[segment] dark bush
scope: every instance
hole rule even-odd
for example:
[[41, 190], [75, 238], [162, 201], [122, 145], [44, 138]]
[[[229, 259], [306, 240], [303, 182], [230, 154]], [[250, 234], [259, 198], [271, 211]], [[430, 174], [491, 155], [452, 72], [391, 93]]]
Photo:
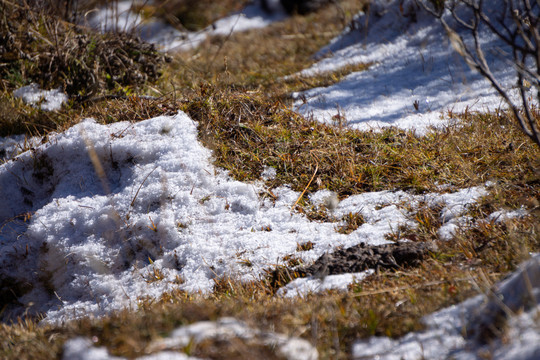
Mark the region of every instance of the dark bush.
[[62, 87], [69, 95], [92, 95], [105, 92], [121, 93], [139, 88], [148, 81], [156, 80], [159, 76], [159, 69], [165, 59], [153, 46], [132, 35], [119, 33], [109, 34], [100, 34], [67, 22], [40, 10], [17, 4], [0, 1], [0, 12], [6, 16], [0, 16], [0, 75], [3, 89], [20, 86], [31, 81], [39, 84], [44, 88]]

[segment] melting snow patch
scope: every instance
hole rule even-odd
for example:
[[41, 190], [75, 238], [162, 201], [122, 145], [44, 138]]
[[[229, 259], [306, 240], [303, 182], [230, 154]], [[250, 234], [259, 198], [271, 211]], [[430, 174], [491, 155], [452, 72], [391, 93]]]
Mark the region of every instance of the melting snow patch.
[[266, 181], [266, 180], [270, 180], [275, 179], [277, 172], [275, 168], [270, 166], [266, 166], [263, 168], [263, 172], [261, 174], [262, 179]]
[[[384, 337], [374, 337], [356, 342], [352, 348], [353, 359], [408, 360], [433, 359], [479, 359], [483, 358], [532, 360], [540, 358], [540, 328], [538, 321], [540, 312], [540, 256], [535, 256], [523, 265], [511, 276], [497, 285], [488, 297], [478, 296], [455, 306], [440, 311], [426, 317], [427, 331], [411, 333], [400, 339], [394, 340]], [[507, 319], [507, 336], [503, 338], [485, 339], [486, 330], [499, 331], [501, 317]]]
[[[335, 85], [294, 94], [296, 100], [293, 108], [305, 115], [311, 115], [320, 122], [331, 123], [338, 112], [352, 127], [363, 130], [376, 129], [392, 126], [415, 131], [420, 136], [433, 126], [439, 127], [449, 123], [443, 118], [446, 111], [460, 112], [466, 109], [483, 111], [498, 109], [504, 102], [485, 79], [471, 70], [453, 50], [440, 24], [433, 17], [417, 7], [413, 0], [376, 0], [371, 2], [368, 14], [359, 14], [352, 28], [348, 29], [320, 52], [320, 56], [331, 53], [331, 57], [326, 58], [298, 74], [300, 76], [312, 76], [319, 73], [334, 71], [349, 64], [372, 64], [368, 70], [352, 73]], [[504, 87], [511, 87], [515, 81], [513, 68], [490, 52], [487, 55], [492, 70]], [[504, 46], [487, 33], [480, 37], [482, 45], [489, 49]]]
[[287, 16], [282, 8], [273, 9], [275, 10], [270, 13], [264, 11], [259, 3], [255, 2], [255, 3], [247, 6], [241, 11], [224, 18], [217, 21], [211, 26], [213, 30], [213, 34], [226, 36], [233, 32], [237, 32], [266, 27], [274, 22], [284, 20]]
[[527, 216], [529, 212], [524, 208], [523, 208], [511, 211], [503, 210], [496, 211], [490, 214], [487, 218], [488, 221], [493, 221], [497, 223], [502, 222], [506, 220], [513, 219], [521, 219]]
[[149, 346], [149, 350], [175, 349], [184, 348], [191, 343], [197, 344], [207, 339], [226, 340], [237, 338], [250, 341], [254, 340], [261, 345], [274, 349], [279, 355], [291, 360], [313, 360], [318, 359], [318, 352], [308, 341], [301, 339], [288, 337], [284, 335], [271, 332], [264, 332], [249, 327], [244, 323], [233, 318], [223, 318], [214, 322], [208, 321], [200, 322], [178, 328], [167, 338], [156, 341]]
[[278, 290], [276, 294], [277, 296], [290, 297], [303, 297], [310, 294], [323, 292], [329, 290], [347, 290], [349, 285], [363, 279], [374, 272], [373, 270], [368, 270], [363, 272], [350, 274], [330, 275], [323, 278], [322, 279], [314, 277], [302, 278], [296, 279]]
[[64, 345], [63, 359], [68, 360], [120, 360], [124, 358], [110, 356], [106, 348], [102, 347], [98, 348], [93, 346], [92, 340], [85, 338], [79, 337], [68, 340]]
[[[123, 360], [126, 358], [120, 357], [116, 357], [109, 354], [106, 348], [102, 347], [94, 347], [92, 341], [89, 339], [79, 337], [68, 340], [64, 345], [63, 360]], [[163, 351], [156, 354], [135, 358], [139, 360], [198, 360], [198, 358], [189, 356], [183, 353], [168, 351]]]
[[462, 189], [456, 192], [439, 195], [429, 194], [425, 196], [426, 203], [430, 206], [442, 206], [440, 218], [442, 225], [439, 229], [438, 232], [439, 237], [444, 240], [450, 240], [458, 230], [470, 227], [473, 223], [473, 218], [466, 216], [461, 216], [466, 212], [468, 208], [480, 198], [488, 194], [486, 187], [471, 187], [473, 188]]
[[[214, 340], [222, 342], [237, 339], [247, 342], [248, 350], [250, 345], [266, 347], [280, 356], [289, 360], [318, 360], [318, 351], [307, 341], [302, 339], [271, 332], [264, 332], [249, 327], [244, 323], [233, 318], [223, 318], [216, 321], [204, 321], [181, 327], [173, 331], [169, 337], [154, 341], [146, 349], [151, 355], [135, 358], [139, 360], [196, 360], [197, 358], [188, 356], [175, 350], [181, 350], [191, 345], [196, 345], [207, 340]], [[79, 337], [67, 341], [64, 347], [64, 360], [118, 360], [123, 358], [110, 356], [105, 348], [94, 348], [91, 340]]]
[[38, 85], [33, 83], [27, 86], [18, 89], [13, 92], [14, 96], [22, 99], [25, 103], [40, 107], [43, 111], [53, 111], [61, 109], [62, 106], [68, 99], [67, 95], [62, 92], [61, 89], [49, 90], [41, 90]]

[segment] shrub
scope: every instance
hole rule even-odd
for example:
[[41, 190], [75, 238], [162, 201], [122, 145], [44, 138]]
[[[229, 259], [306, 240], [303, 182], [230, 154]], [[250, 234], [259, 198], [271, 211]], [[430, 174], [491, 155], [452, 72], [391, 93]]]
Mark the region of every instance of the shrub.
[[0, 4], [0, 11], [5, 15], [0, 18], [0, 74], [3, 90], [20, 86], [30, 81], [37, 82], [44, 88], [61, 87], [70, 95], [93, 95], [107, 91], [123, 93], [139, 88], [147, 82], [156, 80], [159, 76], [159, 68], [166, 58], [151, 45], [130, 34], [99, 34], [59, 19], [39, 8], [33, 8], [27, 5], [16, 4], [2, 0]]

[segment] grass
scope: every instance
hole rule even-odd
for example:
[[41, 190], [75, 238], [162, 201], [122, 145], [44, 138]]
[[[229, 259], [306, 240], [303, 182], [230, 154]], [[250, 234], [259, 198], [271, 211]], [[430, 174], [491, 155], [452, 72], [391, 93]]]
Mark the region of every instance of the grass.
[[[411, 189], [417, 192], [435, 191], [439, 184], [450, 184], [454, 188], [458, 188], [482, 184], [491, 179], [504, 179], [508, 181], [522, 181], [536, 170], [538, 150], [533, 144], [522, 138], [518, 130], [508, 127], [508, 121], [505, 117], [494, 114], [463, 114], [459, 123], [440, 132], [434, 131], [423, 137], [418, 137], [411, 133], [392, 128], [377, 132], [364, 132], [324, 125], [302, 118], [278, 102], [267, 102], [264, 95], [202, 87], [194, 98], [181, 108], [200, 124], [201, 139], [205, 145], [213, 150], [217, 165], [226, 168], [236, 178], [243, 181], [258, 179], [265, 165], [277, 168], [276, 178], [267, 182], [271, 188], [288, 183], [294, 190], [303, 191], [317, 168], [316, 178], [309, 187], [310, 191], [329, 189], [343, 197], [364, 192], [391, 189]], [[514, 138], [501, 141], [506, 135]]]
[[[273, 188], [283, 185], [308, 193], [322, 189], [333, 190], [341, 198], [369, 191], [402, 189], [418, 193], [439, 191], [442, 184], [448, 185], [446, 191], [493, 182], [490, 194], [468, 210], [476, 224], [460, 229], [451, 241], [442, 241], [438, 236], [440, 208], [424, 206], [412, 210], [411, 219], [416, 226], [398, 229], [387, 237], [391, 240], [429, 241], [436, 243], [438, 250], [430, 254], [420, 267], [377, 273], [351, 286], [347, 292], [331, 292], [290, 300], [274, 296], [276, 290], [296, 276], [290, 269], [281, 268], [254, 282], [244, 284], [229, 278], [216, 279], [215, 292], [208, 296], [175, 291], [163, 295], [161, 299], [140, 299], [138, 310], [118, 312], [99, 320], [84, 318], [61, 326], [39, 325], [32, 318], [0, 326], [0, 359], [40, 359], [61, 358], [64, 340], [80, 335], [91, 338], [114, 355], [132, 357], [144, 355], [151, 341], [165, 336], [177, 326], [231, 315], [258, 329], [276, 331], [306, 339], [316, 346], [322, 358], [347, 359], [354, 340], [374, 335], [399, 336], [422, 328], [421, 317], [474, 295], [511, 271], [533, 251], [540, 251], [540, 151], [512, 125], [510, 116], [504, 112], [447, 114], [456, 122], [441, 131], [433, 131], [422, 137], [393, 128], [377, 132], [358, 132], [345, 127], [324, 125], [300, 116], [289, 109], [291, 92], [335, 83], [351, 72], [367, 70], [371, 64], [350, 65], [337, 71], [306, 78], [289, 76], [313, 63], [311, 56], [340, 30], [363, 5], [357, 1], [345, 0], [324, 10], [303, 17], [295, 16], [264, 29], [208, 39], [199, 49], [175, 55], [170, 63], [160, 62], [155, 76], [136, 84], [107, 86], [106, 75], [96, 84], [96, 94], [112, 94], [121, 88], [120, 94], [155, 95], [156, 99], [128, 96], [117, 98], [101, 97], [69, 102], [61, 111], [47, 113], [25, 104], [11, 95], [13, 88], [41, 78], [41, 70], [23, 59], [3, 55], [2, 64], [8, 63], [10, 68], [0, 79], [0, 136], [19, 133], [35, 135], [64, 130], [86, 117], [94, 117], [100, 123], [142, 120], [183, 110], [198, 122], [201, 143], [213, 150], [215, 165], [228, 170], [232, 177], [242, 181], [259, 180], [264, 167], [271, 166], [277, 170], [275, 179], [266, 180], [269, 197]], [[251, 353], [267, 358], [278, 357], [271, 349], [248, 343], [224, 343], [208, 341], [184, 350], [194, 356], [214, 358], [248, 358]], [[29, 42], [16, 33], [19, 48], [30, 54], [43, 48], [50, 41], [63, 56], [73, 57], [77, 53], [65, 48], [80, 29], [65, 23], [65, 33], [58, 43], [53, 42], [55, 32], [46, 25], [59, 20], [42, 12], [35, 14], [38, 34], [48, 40]], [[336, 220], [325, 211], [314, 208], [304, 195], [296, 209], [315, 221], [334, 221], [336, 232], [351, 233], [365, 221], [355, 213]], [[486, 220], [491, 212], [501, 209], [515, 210], [522, 207], [529, 211], [528, 217], [499, 222]], [[19, 29], [29, 23], [23, 18], [3, 16], [0, 25]], [[161, 281], [161, 269], [155, 265], [145, 276], [147, 282]], [[74, 72], [59, 75], [57, 84], [62, 85], [77, 78]], [[314, 243], [299, 243], [296, 251], [308, 251]], [[94, 33], [84, 33], [84, 39], [105, 39]], [[296, 265], [299, 261], [291, 254], [289, 265]], [[1, 1], [2, 9], [9, 9], [11, 2]], [[247, 267], [249, 260], [238, 259]], [[207, 17], [199, 26], [213, 20]], [[156, 12], [156, 8], [141, 9]]]
[[291, 89], [300, 90], [313, 85], [328, 85], [353, 71], [365, 68], [364, 64], [351, 65], [337, 72], [325, 74], [310, 79], [292, 78], [283, 82], [282, 77], [294, 74], [314, 62], [312, 56], [342, 30], [356, 12], [363, 7], [364, 1], [344, 0], [319, 12], [304, 16], [292, 16], [287, 21], [272, 24], [265, 28], [234, 33], [229, 36], [218, 36], [210, 38], [196, 50], [179, 54], [165, 69], [161, 84], [164, 88], [170, 88], [171, 81], [179, 89], [196, 89], [203, 85], [209, 84], [246, 91], [259, 91], [270, 97], [283, 99]]

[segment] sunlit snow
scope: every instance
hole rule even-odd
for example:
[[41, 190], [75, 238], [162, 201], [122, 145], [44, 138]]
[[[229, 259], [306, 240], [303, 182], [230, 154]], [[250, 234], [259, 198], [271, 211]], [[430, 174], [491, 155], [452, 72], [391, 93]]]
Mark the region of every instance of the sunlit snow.
[[[290, 254], [309, 263], [337, 246], [349, 247], [362, 242], [375, 245], [387, 243], [386, 235], [407, 224], [414, 227], [405, 205], [441, 202], [448, 221], [461, 215], [472, 202], [487, 193], [483, 187], [471, 188], [452, 194], [412, 195], [402, 191], [367, 193], [349, 197], [337, 205], [332, 214], [338, 218], [351, 213], [361, 213], [366, 222], [349, 236], [336, 232], [337, 223], [316, 223], [290, 209], [300, 194], [285, 187], [274, 189], [277, 201], [262, 198], [262, 185], [237, 182], [211, 165], [211, 152], [198, 143], [196, 125], [184, 112], [174, 116], [164, 116], [133, 124], [124, 122], [101, 126], [88, 119], [59, 135], [51, 135], [47, 143], [25, 153], [0, 166], [0, 225], [1, 273], [19, 282], [33, 284], [33, 288], [20, 299], [22, 307], [7, 310], [6, 314], [17, 315], [26, 308], [46, 313], [50, 321], [91, 314], [99, 315], [124, 306], [136, 306], [138, 298], [154, 297], [176, 288], [191, 291], [211, 291], [216, 277], [231, 276], [247, 281], [259, 279], [266, 269], [285, 262], [283, 258]], [[297, 251], [297, 245], [310, 241], [315, 245], [311, 251]], [[314, 203], [323, 196], [313, 194]], [[158, 279], [154, 269], [161, 271]]]
[[[354, 27], [350, 27], [319, 52], [319, 56], [331, 54], [297, 76], [311, 76], [318, 73], [331, 72], [350, 64], [370, 64], [369, 70], [352, 73], [336, 84], [328, 87], [311, 89], [295, 95], [294, 108], [301, 113], [326, 123], [334, 123], [336, 115], [352, 127], [363, 130], [376, 129], [393, 126], [423, 134], [431, 127], [439, 127], [448, 124], [448, 112], [458, 113], [465, 111], [492, 111], [506, 106], [502, 99], [483, 77], [471, 70], [453, 49], [442, 27], [433, 17], [417, 7], [414, 0], [376, 0], [371, 3], [368, 14], [359, 14]], [[497, 48], [503, 45], [492, 35], [486, 33], [481, 36], [482, 47], [488, 49], [486, 55], [493, 71], [504, 87], [511, 88], [516, 80], [514, 68], [499, 58]]]

